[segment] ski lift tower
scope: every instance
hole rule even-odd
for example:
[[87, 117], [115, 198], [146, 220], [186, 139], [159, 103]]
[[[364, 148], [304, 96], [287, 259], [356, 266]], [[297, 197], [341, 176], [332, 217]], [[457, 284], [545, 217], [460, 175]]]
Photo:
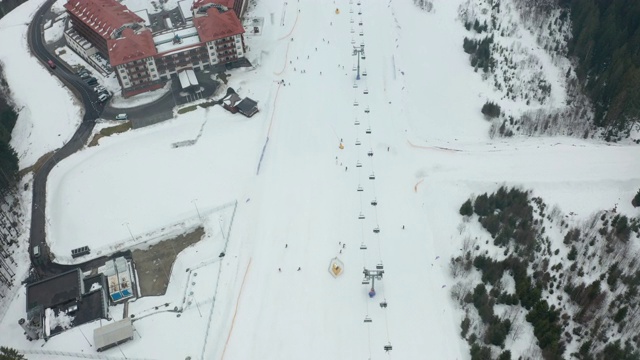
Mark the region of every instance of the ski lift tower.
[[362, 56], [364, 60], [364, 44], [361, 44], [360, 48], [359, 49], [356, 47], [353, 48], [353, 54], [354, 56], [358, 56], [357, 61], [357, 75], [356, 80], [360, 80], [360, 57]]
[[384, 272], [383, 265], [378, 263], [375, 270], [370, 270], [365, 268], [363, 271], [364, 277], [362, 284], [367, 285], [371, 283], [371, 288], [368, 294], [371, 299], [376, 295], [375, 288], [375, 280], [382, 280]]

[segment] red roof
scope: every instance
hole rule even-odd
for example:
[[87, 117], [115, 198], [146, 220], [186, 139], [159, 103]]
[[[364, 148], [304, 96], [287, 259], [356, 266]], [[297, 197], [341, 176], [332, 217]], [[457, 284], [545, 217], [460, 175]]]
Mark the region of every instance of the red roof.
[[[245, 33], [244, 29], [240, 21], [234, 12], [230, 10], [221, 13], [217, 8], [213, 7], [206, 10], [206, 15], [198, 14], [197, 13], [193, 20], [201, 41], [204, 42], [208, 42], [226, 37]], [[211, 1], [209, 0], [195, 0], [198, 1]]]
[[109, 39], [114, 31], [126, 24], [137, 23], [141, 23], [145, 21], [134, 13], [130, 11], [127, 7], [114, 0], [70, 0], [63, 5], [68, 12], [76, 16], [103, 38]]
[[145, 29], [136, 33], [132, 28], [125, 28], [122, 33], [122, 37], [118, 39], [111, 39], [107, 41], [108, 50], [110, 63], [112, 67], [148, 57], [156, 55], [157, 51], [153, 39], [151, 31], [149, 29]]

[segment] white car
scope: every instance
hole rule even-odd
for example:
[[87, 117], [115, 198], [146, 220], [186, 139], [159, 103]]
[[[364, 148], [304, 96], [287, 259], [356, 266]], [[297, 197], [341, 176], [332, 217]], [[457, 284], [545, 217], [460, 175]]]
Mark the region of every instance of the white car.
[[100, 97], [99, 95], [98, 99], [100, 102], [104, 102], [109, 99], [109, 96], [106, 94], [100, 94]]
[[126, 113], [123, 113], [116, 115], [115, 120], [127, 120], [128, 118]]
[[94, 90], [97, 93], [104, 91], [106, 91], [106, 88], [104, 86], [100, 85], [99, 85], [95, 87]]

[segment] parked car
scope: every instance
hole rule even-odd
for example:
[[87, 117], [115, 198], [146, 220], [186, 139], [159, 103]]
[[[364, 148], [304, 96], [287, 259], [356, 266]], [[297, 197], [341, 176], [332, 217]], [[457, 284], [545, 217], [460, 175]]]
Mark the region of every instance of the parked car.
[[99, 85], [95, 87], [94, 90], [97, 93], [99, 93], [107, 91], [107, 90], [103, 85]]
[[56, 67], [56, 65], [50, 58], [47, 62], [49, 66], [51, 69], [55, 69]]
[[128, 120], [128, 117], [126, 113], [123, 113], [116, 115], [115, 120]]
[[40, 247], [37, 245], [33, 247], [33, 256], [35, 257], [39, 257], [40, 255]]
[[109, 99], [110, 96], [106, 94], [100, 94], [98, 98], [98, 99], [100, 102], [104, 102]]
[[96, 78], [95, 77], [91, 77], [87, 79], [85, 79], [85, 82], [89, 85], [94, 86], [92, 85], [97, 85], [98, 82]]

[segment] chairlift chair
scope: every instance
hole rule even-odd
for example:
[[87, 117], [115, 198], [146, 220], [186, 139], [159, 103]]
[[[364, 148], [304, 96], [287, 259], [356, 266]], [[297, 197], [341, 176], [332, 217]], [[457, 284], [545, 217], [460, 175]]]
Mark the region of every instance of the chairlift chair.
[[357, 138], [355, 144], [356, 145], [361, 145], [361, 143]]
[[385, 308], [387, 307], [387, 303], [388, 302], [384, 301], [379, 304], [381, 308]]
[[352, 39], [351, 42], [351, 44], [355, 44], [355, 39]]
[[367, 107], [364, 112], [366, 113], [370, 113], [370, 111], [369, 107]]
[[358, 100], [354, 100], [353, 106], [359, 106], [358, 102], [356, 101]]
[[364, 189], [360, 186], [358, 186], [357, 191], [362, 192], [363, 190]]
[[371, 149], [368, 153], [368, 156], [371, 157], [373, 156], [373, 152]]
[[369, 285], [370, 283], [369, 279], [368, 278], [365, 278], [364, 280], [363, 278], [362, 285]]
[[371, 201], [371, 205], [373, 206], [377, 206], [378, 203], [376, 199], [375, 199]]
[[372, 323], [372, 319], [370, 317], [366, 316], [365, 315], [364, 323]]
[[363, 25], [362, 21], [359, 21], [359, 25], [362, 26]]
[[350, 23], [354, 23], [354, 19], [352, 19], [354, 18], [350, 19]]
[[351, 13], [353, 13], [353, 9], [351, 7], [350, 12]]
[[376, 267], [377, 270], [383, 270], [383, 264], [377, 264]]
[[366, 89], [362, 92], [365, 94], [369, 94], [369, 93], [368, 89]]
[[371, 134], [371, 128], [370, 127], [366, 129], [366, 134]]
[[351, 29], [351, 33], [355, 33], [355, 31], [352, 27]]
[[373, 232], [377, 234], [381, 232], [380, 231], [379, 227], [377, 227], [373, 229]]
[[358, 219], [365, 219], [365, 217], [363, 213], [361, 212], [358, 217]]
[[362, 75], [365, 76], [367, 76], [367, 72], [365, 68], [365, 71], [364, 69]]
[[359, 36], [363, 36], [364, 35], [362, 30], [361, 32], [360, 30]]
[[384, 350], [387, 352], [391, 350], [392, 350], [392, 346], [393, 345], [389, 344], [384, 346]]
[[369, 175], [369, 179], [371, 180], [375, 180], [375, 175], [372, 173], [373, 174]]
[[354, 123], [354, 125], [360, 125], [360, 124], [359, 120], [356, 119]]
[[366, 250], [367, 248], [367, 247], [363, 242], [360, 246], [361, 251], [362, 250]]
[[356, 167], [361, 168], [359, 167], [363, 167], [362, 166], [361, 162], [358, 161], [356, 165]]
[[354, 83], [353, 86], [353, 88], [358, 88], [358, 87], [357, 83]]

